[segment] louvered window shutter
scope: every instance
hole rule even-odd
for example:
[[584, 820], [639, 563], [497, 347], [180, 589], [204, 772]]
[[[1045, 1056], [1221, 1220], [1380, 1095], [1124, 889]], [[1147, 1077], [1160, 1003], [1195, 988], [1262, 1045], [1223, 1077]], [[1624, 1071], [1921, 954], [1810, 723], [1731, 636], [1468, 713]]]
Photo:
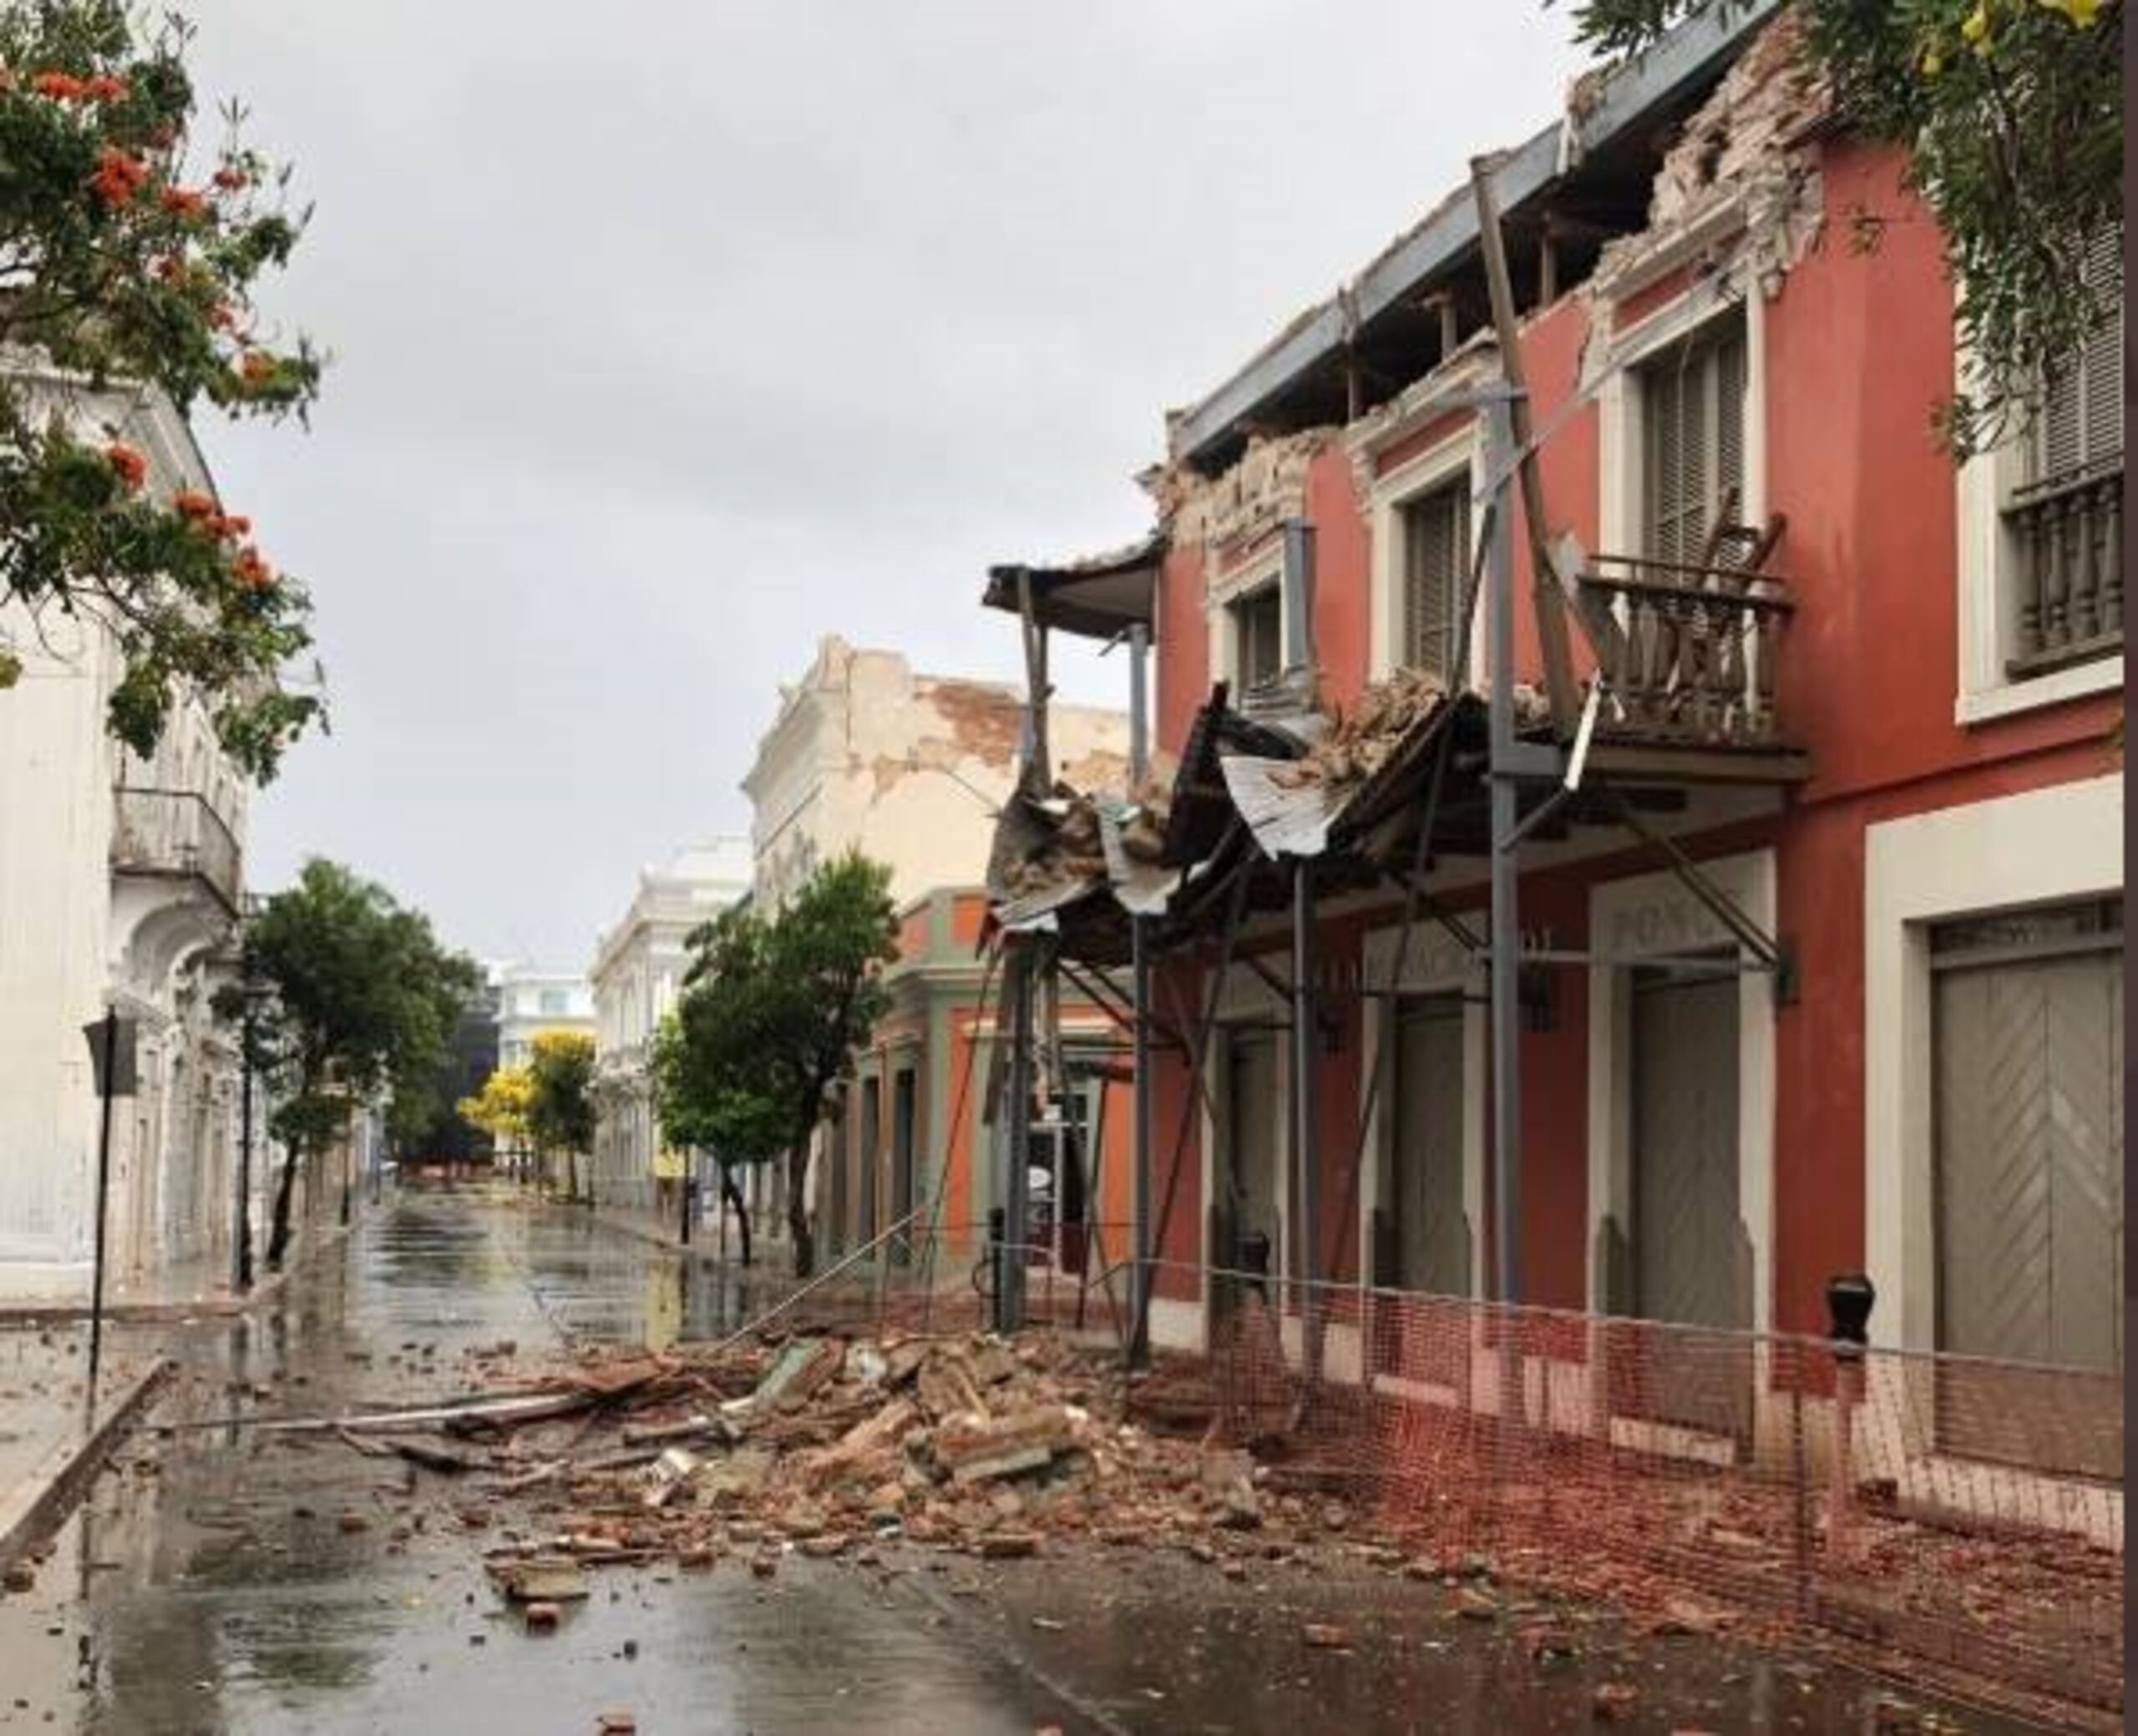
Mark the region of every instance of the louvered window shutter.
[[1644, 435], [1644, 553], [1654, 560], [1688, 564], [1698, 562], [1725, 500], [1735, 489], [1741, 509], [1744, 491], [1748, 350], [1741, 317], [1732, 317], [1680, 344], [1643, 372], [1641, 398]]
[[2114, 226], [2097, 239], [2087, 252], [2086, 276], [2116, 303], [2119, 312], [2105, 322], [2067, 363], [2051, 371], [2035, 436], [2035, 482], [2054, 482], [2090, 469], [2110, 467], [2120, 458], [2123, 431], [2122, 289], [2121, 230]]
[[1688, 558], [1696, 560], [1720, 515], [1723, 506], [1735, 491], [1737, 516], [1742, 518], [1745, 481], [1745, 408], [1747, 356], [1745, 339], [1741, 326], [1733, 321], [1730, 329], [1710, 352], [1715, 417], [1714, 491], [1695, 534], [1696, 544]]
[[1402, 515], [1404, 660], [1408, 666], [1452, 684], [1459, 675], [1452, 667], [1469, 549], [1469, 504], [1467, 479], [1441, 488], [1406, 507]]

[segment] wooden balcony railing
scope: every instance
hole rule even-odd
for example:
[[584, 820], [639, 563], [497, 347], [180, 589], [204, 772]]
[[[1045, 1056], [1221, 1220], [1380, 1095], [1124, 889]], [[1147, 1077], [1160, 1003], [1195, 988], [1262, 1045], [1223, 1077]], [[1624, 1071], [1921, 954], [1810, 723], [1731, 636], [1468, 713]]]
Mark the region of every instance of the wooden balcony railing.
[[1779, 629], [1794, 607], [1777, 579], [1738, 566], [1698, 565], [1634, 557], [1591, 555], [1579, 577], [1578, 602], [1609, 697], [1599, 726], [1613, 736], [1678, 744], [1770, 747], [1781, 743], [1773, 698]]
[[118, 871], [173, 877], [192, 877], [202, 881], [232, 915], [239, 914], [241, 890], [241, 854], [233, 833], [205, 797], [195, 792], [122, 787], [114, 790], [114, 824], [110, 852], [111, 863]]
[[2018, 639], [2007, 672], [2018, 678], [2120, 652], [2122, 639], [2121, 461], [2120, 454], [2106, 463], [2044, 481], [2015, 493], [2004, 515], [2020, 550]]

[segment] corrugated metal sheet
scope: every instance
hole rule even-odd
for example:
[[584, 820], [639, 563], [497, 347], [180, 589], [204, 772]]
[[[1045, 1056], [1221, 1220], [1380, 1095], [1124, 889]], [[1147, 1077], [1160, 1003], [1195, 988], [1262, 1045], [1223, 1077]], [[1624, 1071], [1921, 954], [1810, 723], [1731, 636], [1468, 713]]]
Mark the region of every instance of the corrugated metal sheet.
[[1320, 780], [1294, 785], [1300, 772], [1297, 762], [1226, 755], [1219, 760], [1219, 769], [1234, 805], [1264, 853], [1274, 859], [1284, 857], [1314, 858], [1327, 848], [1330, 827], [1347, 792], [1332, 791]]

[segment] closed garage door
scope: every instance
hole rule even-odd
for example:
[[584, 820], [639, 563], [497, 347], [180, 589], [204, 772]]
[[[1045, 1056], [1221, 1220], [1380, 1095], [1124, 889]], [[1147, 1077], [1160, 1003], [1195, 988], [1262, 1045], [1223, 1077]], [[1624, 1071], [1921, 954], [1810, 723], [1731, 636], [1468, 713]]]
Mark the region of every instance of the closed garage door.
[[1276, 1169], [1280, 1142], [1277, 1095], [1278, 1042], [1275, 1035], [1268, 1031], [1234, 1032], [1229, 1047], [1225, 1195], [1231, 1245], [1219, 1253], [1225, 1264], [1237, 1263], [1244, 1237], [1257, 1235], [1267, 1237], [1274, 1275], [1278, 1241]]
[[[1938, 1349], [1958, 1355], [2121, 1374], [2123, 990], [2120, 908], [2103, 903], [1992, 917], [1941, 927], [1932, 934]], [[2101, 1413], [2119, 1387], [1958, 1366], [1940, 1379], [1938, 1430], [1946, 1449], [2059, 1470], [2119, 1473], [2121, 1435]]]
[[1716, 1330], [1717, 1336], [1671, 1331], [1644, 1334], [1632, 1367], [1634, 1414], [1721, 1437], [1741, 1438], [1749, 1432], [1753, 1389], [1749, 1341], [1736, 1335], [1750, 1326], [1748, 1258], [1740, 1204], [1739, 978], [1720, 960], [1717, 974], [1642, 969], [1635, 974], [1632, 999], [1631, 1258], [1634, 1310], [1642, 1319]]
[[1399, 1017], [1396, 1116], [1391, 1160], [1397, 1283], [1401, 1288], [1448, 1296], [1466, 1296], [1469, 1290], [1468, 1237], [1462, 1191], [1463, 1004], [1458, 995], [1404, 1002]]

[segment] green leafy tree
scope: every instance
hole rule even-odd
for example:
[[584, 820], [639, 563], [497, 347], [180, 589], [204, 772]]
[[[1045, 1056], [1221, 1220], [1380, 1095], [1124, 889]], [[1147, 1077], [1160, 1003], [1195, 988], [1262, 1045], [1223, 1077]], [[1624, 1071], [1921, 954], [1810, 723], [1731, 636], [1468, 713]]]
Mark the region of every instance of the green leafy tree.
[[671, 1131], [713, 1150], [724, 1167], [787, 1158], [788, 1222], [797, 1277], [813, 1272], [814, 1245], [804, 1189], [809, 1141], [823, 1114], [830, 1086], [850, 1071], [853, 1051], [864, 1040], [887, 1005], [879, 970], [897, 955], [889, 868], [856, 852], [821, 867], [778, 914], [768, 917], [747, 907], [727, 910], [692, 936], [692, 959], [664, 1056], [656, 1050], [656, 1081]]
[[557, 1030], [537, 1033], [531, 1041], [530, 1091], [527, 1116], [529, 1131], [538, 1150], [545, 1153], [563, 1152], [567, 1162], [566, 1194], [570, 1200], [580, 1197], [577, 1157], [592, 1146], [597, 1117], [593, 1087], [596, 1050], [593, 1039], [582, 1032]]
[[296, 735], [322, 715], [319, 696], [285, 685], [284, 674], [311, 645], [310, 605], [301, 585], [276, 573], [251, 538], [250, 522], [200, 492], [164, 490], [124, 423], [155, 399], [186, 418], [202, 400], [233, 417], [302, 418], [316, 396], [322, 359], [305, 338], [277, 339], [254, 298], [263, 276], [286, 265], [308, 215], [289, 208], [286, 174], [241, 142], [241, 111], [225, 110], [221, 139], [204, 151], [193, 142], [195, 94], [184, 61], [191, 33], [180, 18], [140, 23], [123, 0], [0, 0], [0, 349], [14, 359], [0, 370], [0, 689], [20, 677], [26, 640], [48, 645], [54, 618], [86, 619], [109, 629], [123, 665], [108, 707], [110, 732], [144, 757], [153, 752], [180, 692], [200, 695], [233, 758], [264, 781]]
[[[742, 1052], [718, 1033], [735, 1011], [734, 998], [723, 1007], [698, 1006], [692, 1027], [686, 1028], [680, 1006], [666, 1015], [655, 1033], [650, 1070], [656, 1117], [663, 1139], [677, 1146], [706, 1151], [715, 1160], [722, 1198], [736, 1216], [739, 1227], [741, 1263], [747, 1268], [754, 1262], [752, 1223], [737, 1175], [752, 1167], [778, 1160], [786, 1151], [791, 1123], [783, 1106], [766, 1092], [760, 1080], [737, 1076], [742, 1070], [723, 1068], [720, 1057]], [[737, 920], [732, 913], [714, 923]], [[710, 931], [700, 931], [709, 944]]]
[[[1807, 54], [1830, 82], [1840, 119], [1862, 134], [1907, 148], [1908, 183], [1939, 224], [1958, 297], [1958, 323], [1973, 367], [1967, 387], [1937, 409], [1941, 431], [1958, 458], [1992, 446], [2032, 418], [2047, 381], [2107, 319], [2121, 322], [2120, 287], [2085, 271], [2089, 250], [2104, 233], [2120, 233], [2122, 211], [2122, 23], [2120, 0], [1801, 0]], [[1578, 0], [1572, 8], [1578, 38], [1609, 55], [1639, 53], [1703, 0]], [[1852, 213], [1856, 234], [1871, 245], [1893, 213]], [[1726, 9], [1742, 0], [1707, 0]]]
[[[278, 1270], [288, 1247], [293, 1185], [300, 1168], [316, 1172], [320, 1155], [347, 1133], [354, 1106], [381, 1093], [427, 1086], [450, 1041], [459, 1010], [479, 979], [474, 962], [438, 944], [427, 917], [401, 907], [384, 888], [332, 862], [308, 861], [295, 886], [271, 898], [246, 927], [242, 942], [246, 974], [274, 991], [254, 1019], [251, 1058], [276, 1103], [269, 1124], [288, 1152], [278, 1183], [266, 1261]], [[217, 1013], [234, 1024], [243, 1020], [243, 990], [232, 987], [217, 996]]]

